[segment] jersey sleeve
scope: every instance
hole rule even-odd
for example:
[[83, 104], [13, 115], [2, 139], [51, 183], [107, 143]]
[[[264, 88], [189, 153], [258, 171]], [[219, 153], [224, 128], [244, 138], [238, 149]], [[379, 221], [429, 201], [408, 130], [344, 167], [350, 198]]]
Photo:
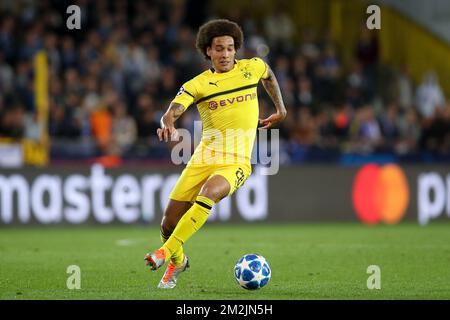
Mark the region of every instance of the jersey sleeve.
[[255, 68], [260, 76], [260, 79], [265, 79], [269, 78], [269, 71], [267, 65], [261, 58], [257, 57], [256, 57], [252, 59], [254, 61], [255, 67]]
[[173, 98], [172, 103], [177, 103], [182, 105], [187, 109], [196, 100], [197, 92], [196, 88], [193, 82], [193, 80], [190, 80], [182, 85], [174, 99]]

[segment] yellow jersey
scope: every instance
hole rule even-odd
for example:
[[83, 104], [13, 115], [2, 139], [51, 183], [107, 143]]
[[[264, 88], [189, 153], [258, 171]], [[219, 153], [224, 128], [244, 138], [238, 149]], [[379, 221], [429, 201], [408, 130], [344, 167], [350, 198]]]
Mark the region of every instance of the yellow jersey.
[[224, 73], [218, 73], [212, 68], [200, 74], [183, 85], [172, 102], [183, 105], [187, 109], [191, 104], [196, 104], [202, 121], [202, 138], [187, 166], [195, 165], [240, 163], [250, 165], [251, 155], [257, 130], [259, 113], [259, 109], [257, 93], [257, 87], [260, 79], [267, 79], [269, 75], [267, 66], [261, 58], [235, 60], [234, 69]]

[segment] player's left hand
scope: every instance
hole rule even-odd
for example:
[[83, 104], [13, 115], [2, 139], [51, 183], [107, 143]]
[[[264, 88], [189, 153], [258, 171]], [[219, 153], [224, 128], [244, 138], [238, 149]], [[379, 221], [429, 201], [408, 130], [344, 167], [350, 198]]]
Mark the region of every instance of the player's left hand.
[[282, 121], [286, 116], [286, 114], [278, 113], [274, 113], [267, 118], [265, 119], [260, 119], [258, 124], [263, 125], [263, 126], [258, 129], [269, 129], [273, 127]]

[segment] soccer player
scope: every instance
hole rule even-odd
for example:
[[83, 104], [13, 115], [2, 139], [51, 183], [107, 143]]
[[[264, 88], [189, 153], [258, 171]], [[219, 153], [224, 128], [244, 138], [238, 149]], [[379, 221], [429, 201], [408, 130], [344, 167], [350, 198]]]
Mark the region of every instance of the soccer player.
[[[241, 186], [251, 173], [251, 155], [258, 124], [264, 129], [272, 128], [286, 117], [286, 111], [278, 83], [274, 74], [266, 63], [259, 58], [235, 60], [236, 52], [243, 46], [243, 34], [241, 29], [236, 23], [223, 19], [209, 21], [201, 26], [197, 34], [196, 47], [211, 62], [212, 67], [184, 84], [161, 119], [161, 127], [156, 131], [160, 141], [178, 140], [178, 133], [174, 126], [175, 122], [190, 105], [196, 104], [202, 120], [202, 138], [171, 193], [170, 198], [161, 223], [160, 235], [163, 245], [155, 251], [148, 253], [144, 258], [153, 271], [170, 261], [158, 286], [160, 288], [174, 288], [178, 277], [189, 265], [189, 260], [183, 251], [183, 245], [206, 221], [212, 207], [222, 199], [232, 194]], [[257, 93], [257, 87], [260, 80], [275, 105], [276, 112], [265, 119], [259, 121], [259, 113]], [[239, 141], [230, 145], [235, 138]]]

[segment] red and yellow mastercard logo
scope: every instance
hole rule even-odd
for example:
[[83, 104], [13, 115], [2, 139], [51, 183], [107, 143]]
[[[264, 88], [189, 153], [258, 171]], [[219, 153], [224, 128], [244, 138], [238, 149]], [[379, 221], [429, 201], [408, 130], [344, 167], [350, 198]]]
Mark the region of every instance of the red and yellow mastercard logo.
[[409, 201], [409, 189], [407, 180], [403, 171], [398, 165], [392, 164], [381, 166], [374, 164], [370, 164], [362, 167], [358, 172], [354, 181], [352, 193], [353, 205], [359, 219], [363, 222], [369, 224], [376, 224], [382, 222], [389, 224], [394, 224], [400, 221], [406, 212]]

